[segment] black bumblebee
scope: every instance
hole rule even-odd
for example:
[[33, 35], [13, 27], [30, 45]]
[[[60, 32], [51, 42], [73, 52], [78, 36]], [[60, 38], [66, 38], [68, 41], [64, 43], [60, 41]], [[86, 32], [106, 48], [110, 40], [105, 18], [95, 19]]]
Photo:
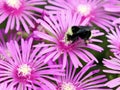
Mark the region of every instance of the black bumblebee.
[[73, 26], [67, 31], [65, 40], [68, 42], [71, 41], [73, 43], [80, 38], [85, 40], [85, 41], [89, 39], [91, 35], [91, 30], [94, 29], [90, 26]]

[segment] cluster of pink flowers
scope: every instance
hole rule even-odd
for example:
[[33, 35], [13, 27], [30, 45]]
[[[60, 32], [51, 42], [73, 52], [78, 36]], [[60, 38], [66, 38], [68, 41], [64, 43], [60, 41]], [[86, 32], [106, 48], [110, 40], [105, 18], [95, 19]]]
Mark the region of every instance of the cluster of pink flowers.
[[[120, 76], [119, 78], [120, 70], [120, 40], [120, 0], [0, 0], [0, 90], [120, 90]], [[105, 48], [100, 45], [104, 43], [102, 37], [106, 37], [108, 43], [107, 47], [110, 49], [107, 53], [111, 52], [110, 60], [105, 57], [100, 60], [96, 56], [92, 51], [99, 53], [99, 57]], [[118, 75], [111, 80], [107, 77], [107, 73]], [[98, 65], [102, 63], [102, 68]]]

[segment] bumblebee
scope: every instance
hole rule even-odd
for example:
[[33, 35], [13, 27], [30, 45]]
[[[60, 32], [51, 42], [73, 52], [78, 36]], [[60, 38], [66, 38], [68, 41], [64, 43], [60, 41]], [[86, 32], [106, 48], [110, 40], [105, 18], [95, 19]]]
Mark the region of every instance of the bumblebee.
[[91, 30], [94, 29], [90, 26], [72, 26], [71, 29], [70, 27], [66, 33], [65, 37], [65, 41], [68, 42], [74, 43], [76, 41], [80, 38], [84, 40], [85, 42], [89, 39], [91, 35]]

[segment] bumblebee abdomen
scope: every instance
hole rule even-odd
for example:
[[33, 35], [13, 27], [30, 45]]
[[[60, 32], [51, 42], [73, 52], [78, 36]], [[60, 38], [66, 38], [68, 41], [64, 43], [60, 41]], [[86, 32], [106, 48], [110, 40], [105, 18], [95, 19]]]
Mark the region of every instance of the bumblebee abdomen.
[[85, 40], [89, 39], [89, 38], [91, 35], [91, 31], [84, 31], [80, 33], [79, 32], [79, 36], [81, 39], [85, 39]]

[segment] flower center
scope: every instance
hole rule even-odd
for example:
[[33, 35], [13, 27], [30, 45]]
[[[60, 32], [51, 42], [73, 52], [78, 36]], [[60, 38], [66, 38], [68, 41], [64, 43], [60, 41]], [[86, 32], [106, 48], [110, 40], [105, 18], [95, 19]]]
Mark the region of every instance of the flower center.
[[67, 83], [65, 81], [62, 85], [61, 90], [76, 90], [76, 87], [71, 83]]
[[84, 4], [80, 4], [80, 6], [79, 4], [77, 8], [78, 12], [79, 12], [83, 15], [86, 16], [90, 14], [91, 10], [91, 6], [89, 5]]
[[25, 64], [21, 65], [20, 65], [18, 69], [18, 74], [22, 76], [25, 76], [30, 75], [32, 70], [29, 65]]
[[6, 0], [6, 4], [11, 7], [14, 8], [19, 9], [21, 5], [22, 4], [20, 0]]

